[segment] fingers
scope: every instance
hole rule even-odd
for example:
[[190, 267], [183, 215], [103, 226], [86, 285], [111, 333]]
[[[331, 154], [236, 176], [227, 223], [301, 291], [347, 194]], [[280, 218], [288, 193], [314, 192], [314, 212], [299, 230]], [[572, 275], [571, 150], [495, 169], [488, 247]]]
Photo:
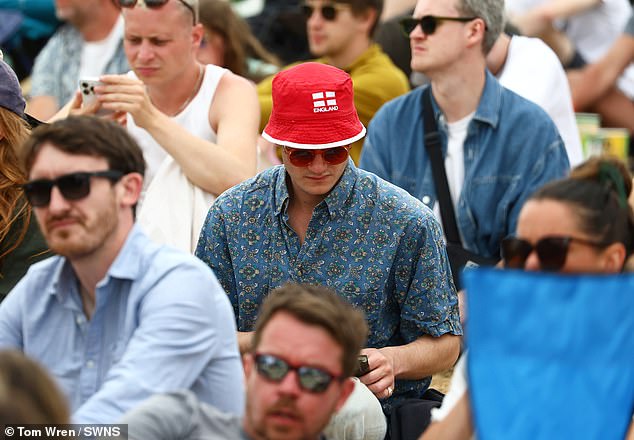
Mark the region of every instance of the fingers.
[[395, 380], [392, 364], [389, 358], [384, 355], [381, 351], [374, 349], [366, 349], [361, 351], [368, 356], [369, 372], [359, 378], [375, 395], [378, 399], [384, 399], [391, 396], [394, 388]]

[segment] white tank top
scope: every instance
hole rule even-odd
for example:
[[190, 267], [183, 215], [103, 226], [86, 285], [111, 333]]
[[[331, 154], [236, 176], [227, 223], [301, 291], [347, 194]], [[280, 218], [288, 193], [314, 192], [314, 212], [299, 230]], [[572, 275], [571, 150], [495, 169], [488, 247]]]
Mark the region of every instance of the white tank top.
[[[200, 89], [196, 95], [186, 107], [178, 114], [171, 118], [192, 134], [198, 137], [216, 143], [216, 134], [209, 124], [209, 112], [219, 81], [227, 69], [207, 64]], [[144, 183], [146, 189], [153, 179], [158, 169], [168, 154], [154, 139], [147, 131], [137, 126], [129, 113], [127, 119], [127, 128], [129, 132], [138, 143], [142, 149], [147, 166]], [[137, 78], [132, 70], [127, 74], [132, 77]]]

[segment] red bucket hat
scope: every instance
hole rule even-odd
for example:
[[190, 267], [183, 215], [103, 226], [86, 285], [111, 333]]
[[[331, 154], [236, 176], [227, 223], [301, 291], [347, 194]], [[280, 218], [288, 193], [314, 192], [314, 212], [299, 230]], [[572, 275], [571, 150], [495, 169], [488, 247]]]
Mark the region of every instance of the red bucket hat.
[[277, 74], [272, 83], [272, 97], [273, 103], [272, 112], [268, 123], [264, 129], [262, 136], [269, 141], [278, 145], [304, 149], [322, 149], [348, 145], [362, 138], [367, 131], [359, 119], [354, 105], [352, 80], [347, 73], [335, 67], [319, 63], [310, 62], [300, 64]]

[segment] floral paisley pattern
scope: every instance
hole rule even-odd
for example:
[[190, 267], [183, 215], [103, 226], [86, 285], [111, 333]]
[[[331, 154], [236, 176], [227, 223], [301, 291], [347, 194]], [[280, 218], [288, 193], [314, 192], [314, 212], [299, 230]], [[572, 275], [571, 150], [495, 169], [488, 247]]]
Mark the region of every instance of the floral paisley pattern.
[[[238, 331], [253, 331], [259, 306], [268, 292], [288, 281], [328, 286], [364, 311], [370, 328], [368, 346], [377, 348], [407, 344], [424, 335], [461, 334], [456, 293], [451, 278], [440, 227], [429, 209], [402, 190], [365, 171], [356, 168], [351, 159], [341, 179], [324, 201], [315, 208], [303, 245], [288, 223], [287, 207], [289, 195], [283, 166], [272, 168], [225, 192], [210, 209], [197, 246], [196, 255], [211, 267], [229, 296], [234, 309]], [[418, 397], [428, 387], [429, 379], [418, 381], [398, 381], [394, 396]]]

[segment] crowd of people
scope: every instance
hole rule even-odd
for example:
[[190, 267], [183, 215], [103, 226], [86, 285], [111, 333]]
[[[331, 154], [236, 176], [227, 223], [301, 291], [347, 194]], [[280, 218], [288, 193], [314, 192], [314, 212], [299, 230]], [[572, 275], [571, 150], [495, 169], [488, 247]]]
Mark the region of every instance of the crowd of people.
[[[634, 246], [634, 212], [629, 202], [633, 184], [628, 164], [611, 156], [585, 158], [573, 111], [590, 109], [634, 133], [634, 115], [627, 80], [633, 55], [634, 16], [628, 1], [406, 0], [308, 0], [297, 4], [312, 58], [297, 58], [287, 66], [226, 0], [54, 0], [55, 17], [62, 22], [34, 59], [26, 98], [13, 68], [0, 59], [0, 351], [0, 422], [5, 423], [123, 423], [129, 439], [360, 439], [471, 439], [474, 433], [463, 332], [468, 317], [460, 278], [465, 267], [490, 263], [506, 269], [615, 276], [626, 271]], [[456, 366], [448, 397], [430, 389], [431, 376]], [[409, 43], [406, 76], [387, 37], [393, 28], [402, 34], [396, 46]], [[595, 45], [578, 29], [590, 23], [597, 29]], [[608, 32], [599, 32], [598, 16], [614, 20]], [[15, 61], [16, 41], [6, 61]], [[271, 18], [277, 2], [266, 3]], [[634, 426], [622, 438], [634, 439]]]

